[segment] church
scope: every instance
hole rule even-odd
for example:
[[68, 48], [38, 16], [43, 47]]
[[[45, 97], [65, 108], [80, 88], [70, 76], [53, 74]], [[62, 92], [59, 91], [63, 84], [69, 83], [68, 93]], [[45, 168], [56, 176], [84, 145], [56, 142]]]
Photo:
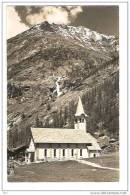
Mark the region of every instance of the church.
[[95, 137], [93, 137], [88, 131], [87, 133], [86, 124], [87, 115], [84, 111], [84, 110], [80, 96], [79, 98], [77, 108], [75, 115], [74, 129], [56, 128], [31, 128], [31, 133], [32, 135], [29, 146], [26, 150], [25, 156], [25, 160], [27, 163], [34, 162], [46, 161], [65, 160], [73, 160], [85, 158], [89, 158], [96, 157], [100, 156], [101, 152], [101, 149]]

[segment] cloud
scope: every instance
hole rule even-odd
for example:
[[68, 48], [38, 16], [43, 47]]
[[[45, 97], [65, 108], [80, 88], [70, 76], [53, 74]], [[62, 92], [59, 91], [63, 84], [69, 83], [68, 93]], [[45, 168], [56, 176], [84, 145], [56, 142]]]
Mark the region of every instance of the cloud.
[[70, 14], [73, 19], [76, 19], [78, 14], [82, 12], [83, 11], [81, 7], [82, 6], [78, 6], [74, 8], [73, 7], [70, 11]]
[[70, 23], [69, 16], [68, 17], [68, 12], [64, 9], [61, 7], [47, 6], [42, 8], [41, 8], [39, 12], [39, 13], [32, 14], [28, 14], [26, 18], [26, 20], [29, 24], [34, 25], [38, 23], [45, 22], [43, 21], [48, 21], [50, 23], [62, 24], [66, 24]]
[[46, 21], [50, 22], [48, 23], [63, 24], [69, 24], [77, 18], [78, 14], [82, 12], [83, 11], [81, 6], [15, 6], [15, 10], [16, 10], [22, 22], [27, 25], [30, 26]]
[[50, 23], [61, 24], [69, 24], [75, 21], [79, 14], [83, 11], [81, 6], [7, 6], [7, 38], [9, 38], [18, 34], [26, 30], [30, 27], [37, 24], [42, 22], [47, 21]]

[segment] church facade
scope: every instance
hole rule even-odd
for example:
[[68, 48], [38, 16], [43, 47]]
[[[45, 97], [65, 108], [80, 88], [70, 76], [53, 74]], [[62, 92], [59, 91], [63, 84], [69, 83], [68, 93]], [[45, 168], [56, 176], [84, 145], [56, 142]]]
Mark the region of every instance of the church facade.
[[95, 137], [94, 137], [89, 133], [87, 131], [86, 126], [86, 122], [87, 114], [85, 114], [80, 96], [79, 99], [75, 116], [74, 129], [56, 128], [31, 128], [32, 137], [30, 141], [29, 147], [26, 150], [25, 157], [25, 161], [28, 163], [33, 162], [44, 161], [65, 160], [74, 160], [78, 159], [96, 157], [100, 156], [101, 150], [101, 149]]

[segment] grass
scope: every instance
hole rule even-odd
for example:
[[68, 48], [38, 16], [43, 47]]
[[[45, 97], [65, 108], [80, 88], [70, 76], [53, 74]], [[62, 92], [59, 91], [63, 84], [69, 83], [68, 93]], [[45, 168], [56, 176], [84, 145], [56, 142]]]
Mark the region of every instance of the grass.
[[83, 159], [94, 163], [96, 163], [102, 166], [106, 167], [119, 168], [119, 153], [118, 152], [114, 152], [114, 153], [109, 154], [95, 158]]
[[[26, 165], [15, 168], [15, 173], [13, 176], [9, 176], [8, 179], [9, 182], [115, 182], [119, 181], [119, 171], [107, 170], [95, 168], [84, 164], [81, 164], [75, 161], [62, 161], [64, 162], [58, 161], [60, 162], [47, 162], [43, 163]], [[108, 165], [109, 164], [113, 165], [110, 163], [110, 159], [114, 162], [117, 160], [113, 161], [113, 156], [112, 154], [111, 158], [107, 156], [105, 157], [99, 157], [104, 160], [102, 162], [106, 163], [108, 159], [109, 161]], [[91, 161], [97, 159], [95, 158], [96, 159], [91, 159]]]

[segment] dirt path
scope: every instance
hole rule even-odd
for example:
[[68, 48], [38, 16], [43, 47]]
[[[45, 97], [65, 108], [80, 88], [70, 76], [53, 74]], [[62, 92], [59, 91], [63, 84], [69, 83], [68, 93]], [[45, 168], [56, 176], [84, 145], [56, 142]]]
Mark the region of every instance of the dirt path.
[[94, 163], [84, 160], [77, 160], [77, 162], [91, 166], [96, 168], [105, 169], [118, 171], [120, 170], [118, 168], [104, 167], [98, 164]]

